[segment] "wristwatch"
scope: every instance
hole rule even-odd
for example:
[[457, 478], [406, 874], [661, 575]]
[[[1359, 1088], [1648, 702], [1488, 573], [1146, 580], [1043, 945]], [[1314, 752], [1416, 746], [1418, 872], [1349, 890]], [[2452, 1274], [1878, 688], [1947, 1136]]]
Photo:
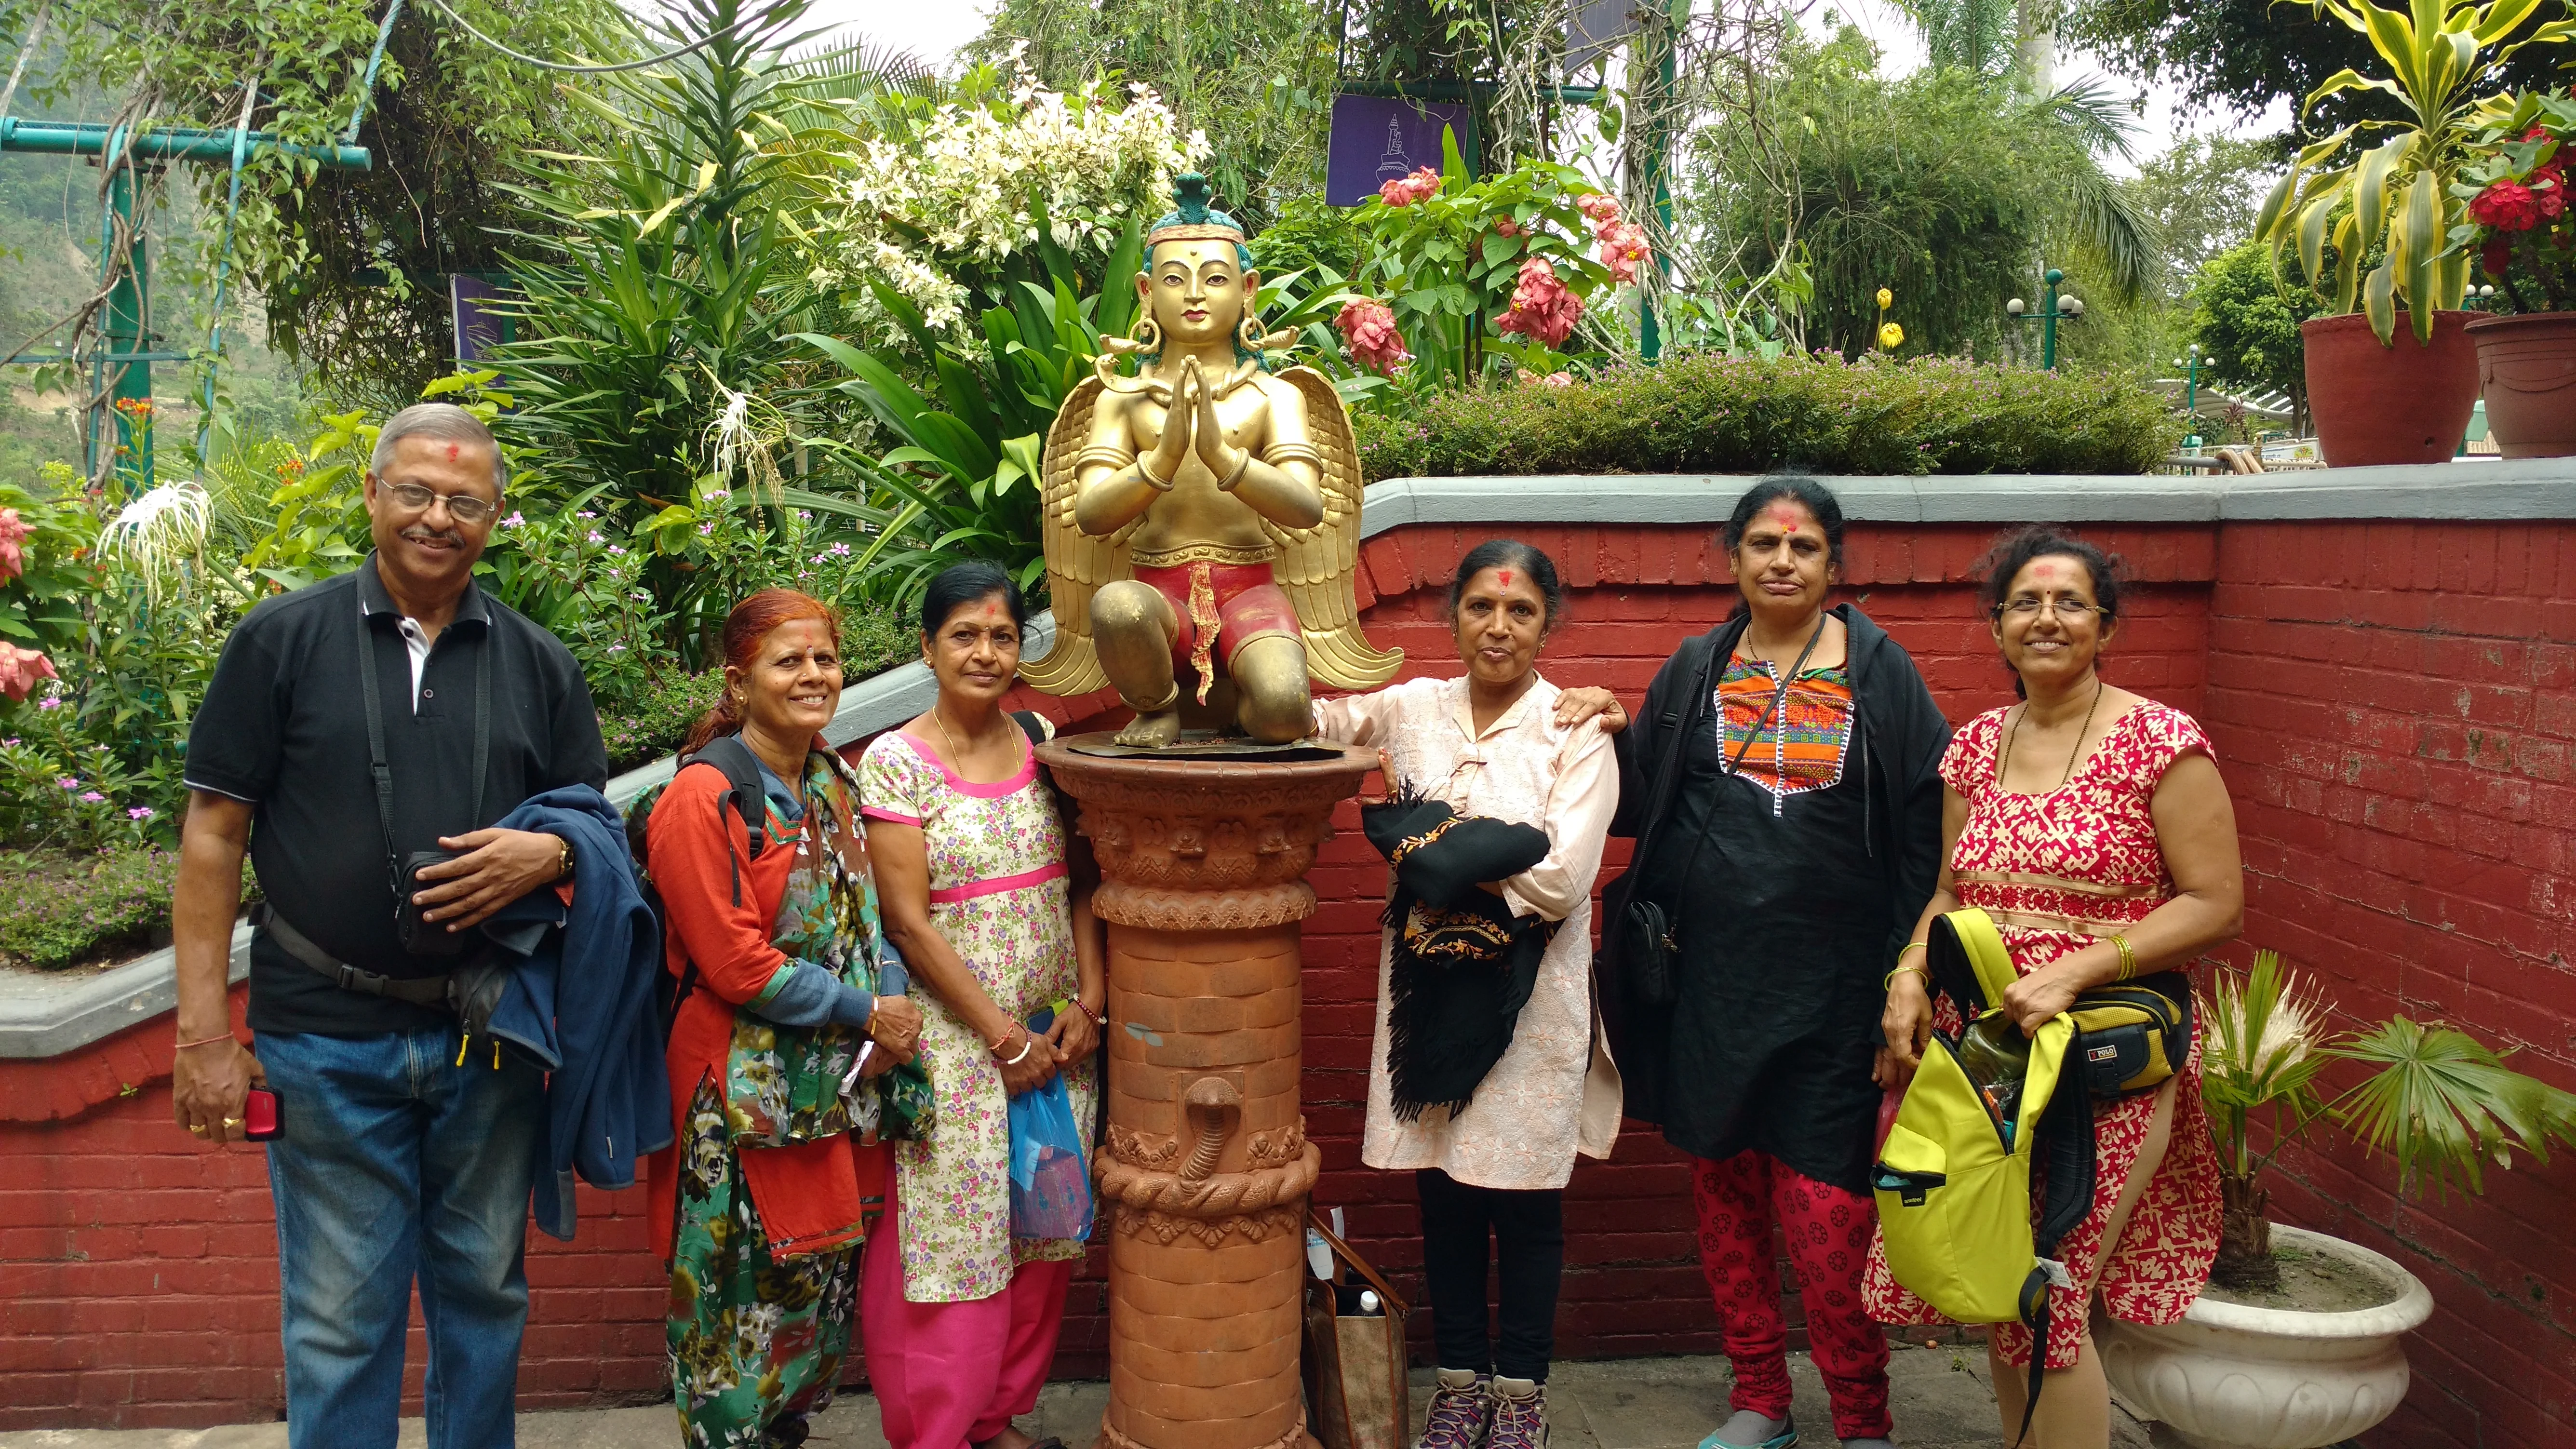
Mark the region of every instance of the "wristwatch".
[[559, 836], [558, 870], [553, 882], [559, 884], [572, 878], [574, 871], [574, 857], [573, 848], [568, 838]]

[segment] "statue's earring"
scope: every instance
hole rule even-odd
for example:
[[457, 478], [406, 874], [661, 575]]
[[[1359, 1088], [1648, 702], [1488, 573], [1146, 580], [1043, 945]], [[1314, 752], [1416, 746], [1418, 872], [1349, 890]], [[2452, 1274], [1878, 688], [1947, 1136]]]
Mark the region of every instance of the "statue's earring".
[[1248, 307], [1238, 329], [1237, 346], [1241, 351], [1256, 355], [1262, 352], [1268, 335], [1257, 316]]
[[1140, 315], [1130, 334], [1130, 338], [1136, 345], [1136, 351], [1150, 355], [1160, 353], [1161, 347], [1159, 327], [1149, 310]]

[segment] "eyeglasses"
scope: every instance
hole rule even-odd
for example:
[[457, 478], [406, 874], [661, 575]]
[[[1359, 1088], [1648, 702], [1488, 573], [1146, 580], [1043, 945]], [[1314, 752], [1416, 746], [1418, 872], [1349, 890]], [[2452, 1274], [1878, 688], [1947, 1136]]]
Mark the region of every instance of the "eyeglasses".
[[2072, 622], [2094, 614], [2108, 615], [2111, 611], [2072, 596], [2062, 596], [2047, 600], [2023, 595], [1995, 607], [1994, 613], [2024, 619], [2035, 618], [2043, 607], [2051, 608], [2062, 622]]
[[470, 527], [478, 526], [487, 521], [497, 512], [497, 505], [474, 495], [464, 494], [438, 494], [426, 486], [413, 483], [393, 483], [385, 486], [394, 499], [406, 510], [417, 513], [426, 512], [435, 501], [444, 501], [453, 520]]

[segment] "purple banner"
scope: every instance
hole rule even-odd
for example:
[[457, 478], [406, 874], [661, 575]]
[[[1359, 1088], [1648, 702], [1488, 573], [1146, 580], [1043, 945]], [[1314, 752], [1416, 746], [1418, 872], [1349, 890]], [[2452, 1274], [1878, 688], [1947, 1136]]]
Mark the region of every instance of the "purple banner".
[[455, 358], [462, 364], [481, 362], [499, 343], [514, 340], [512, 320], [492, 310], [492, 304], [504, 297], [504, 289], [479, 277], [461, 273], [451, 275], [451, 303]]
[[1385, 182], [1398, 179], [1425, 165], [1437, 173], [1442, 167], [1442, 127], [1455, 129], [1462, 156], [1467, 153], [1469, 132], [1466, 104], [1344, 94], [1335, 96], [1332, 115], [1326, 200], [1334, 206], [1352, 206], [1375, 194]]

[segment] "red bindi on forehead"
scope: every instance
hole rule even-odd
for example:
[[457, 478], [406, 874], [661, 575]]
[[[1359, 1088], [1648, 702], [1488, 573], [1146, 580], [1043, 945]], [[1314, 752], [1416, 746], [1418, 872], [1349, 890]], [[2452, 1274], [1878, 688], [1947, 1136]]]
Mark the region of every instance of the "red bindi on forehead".
[[447, 456], [452, 463], [460, 457], [459, 445], [452, 442], [447, 445]]
[[1770, 511], [1771, 520], [1786, 532], [1794, 534], [1798, 531], [1800, 524], [1800, 511], [1784, 502], [1773, 506]]
[[1500, 587], [1508, 590], [1513, 584], [1513, 572], [1507, 569], [1497, 570], [1497, 576]]

